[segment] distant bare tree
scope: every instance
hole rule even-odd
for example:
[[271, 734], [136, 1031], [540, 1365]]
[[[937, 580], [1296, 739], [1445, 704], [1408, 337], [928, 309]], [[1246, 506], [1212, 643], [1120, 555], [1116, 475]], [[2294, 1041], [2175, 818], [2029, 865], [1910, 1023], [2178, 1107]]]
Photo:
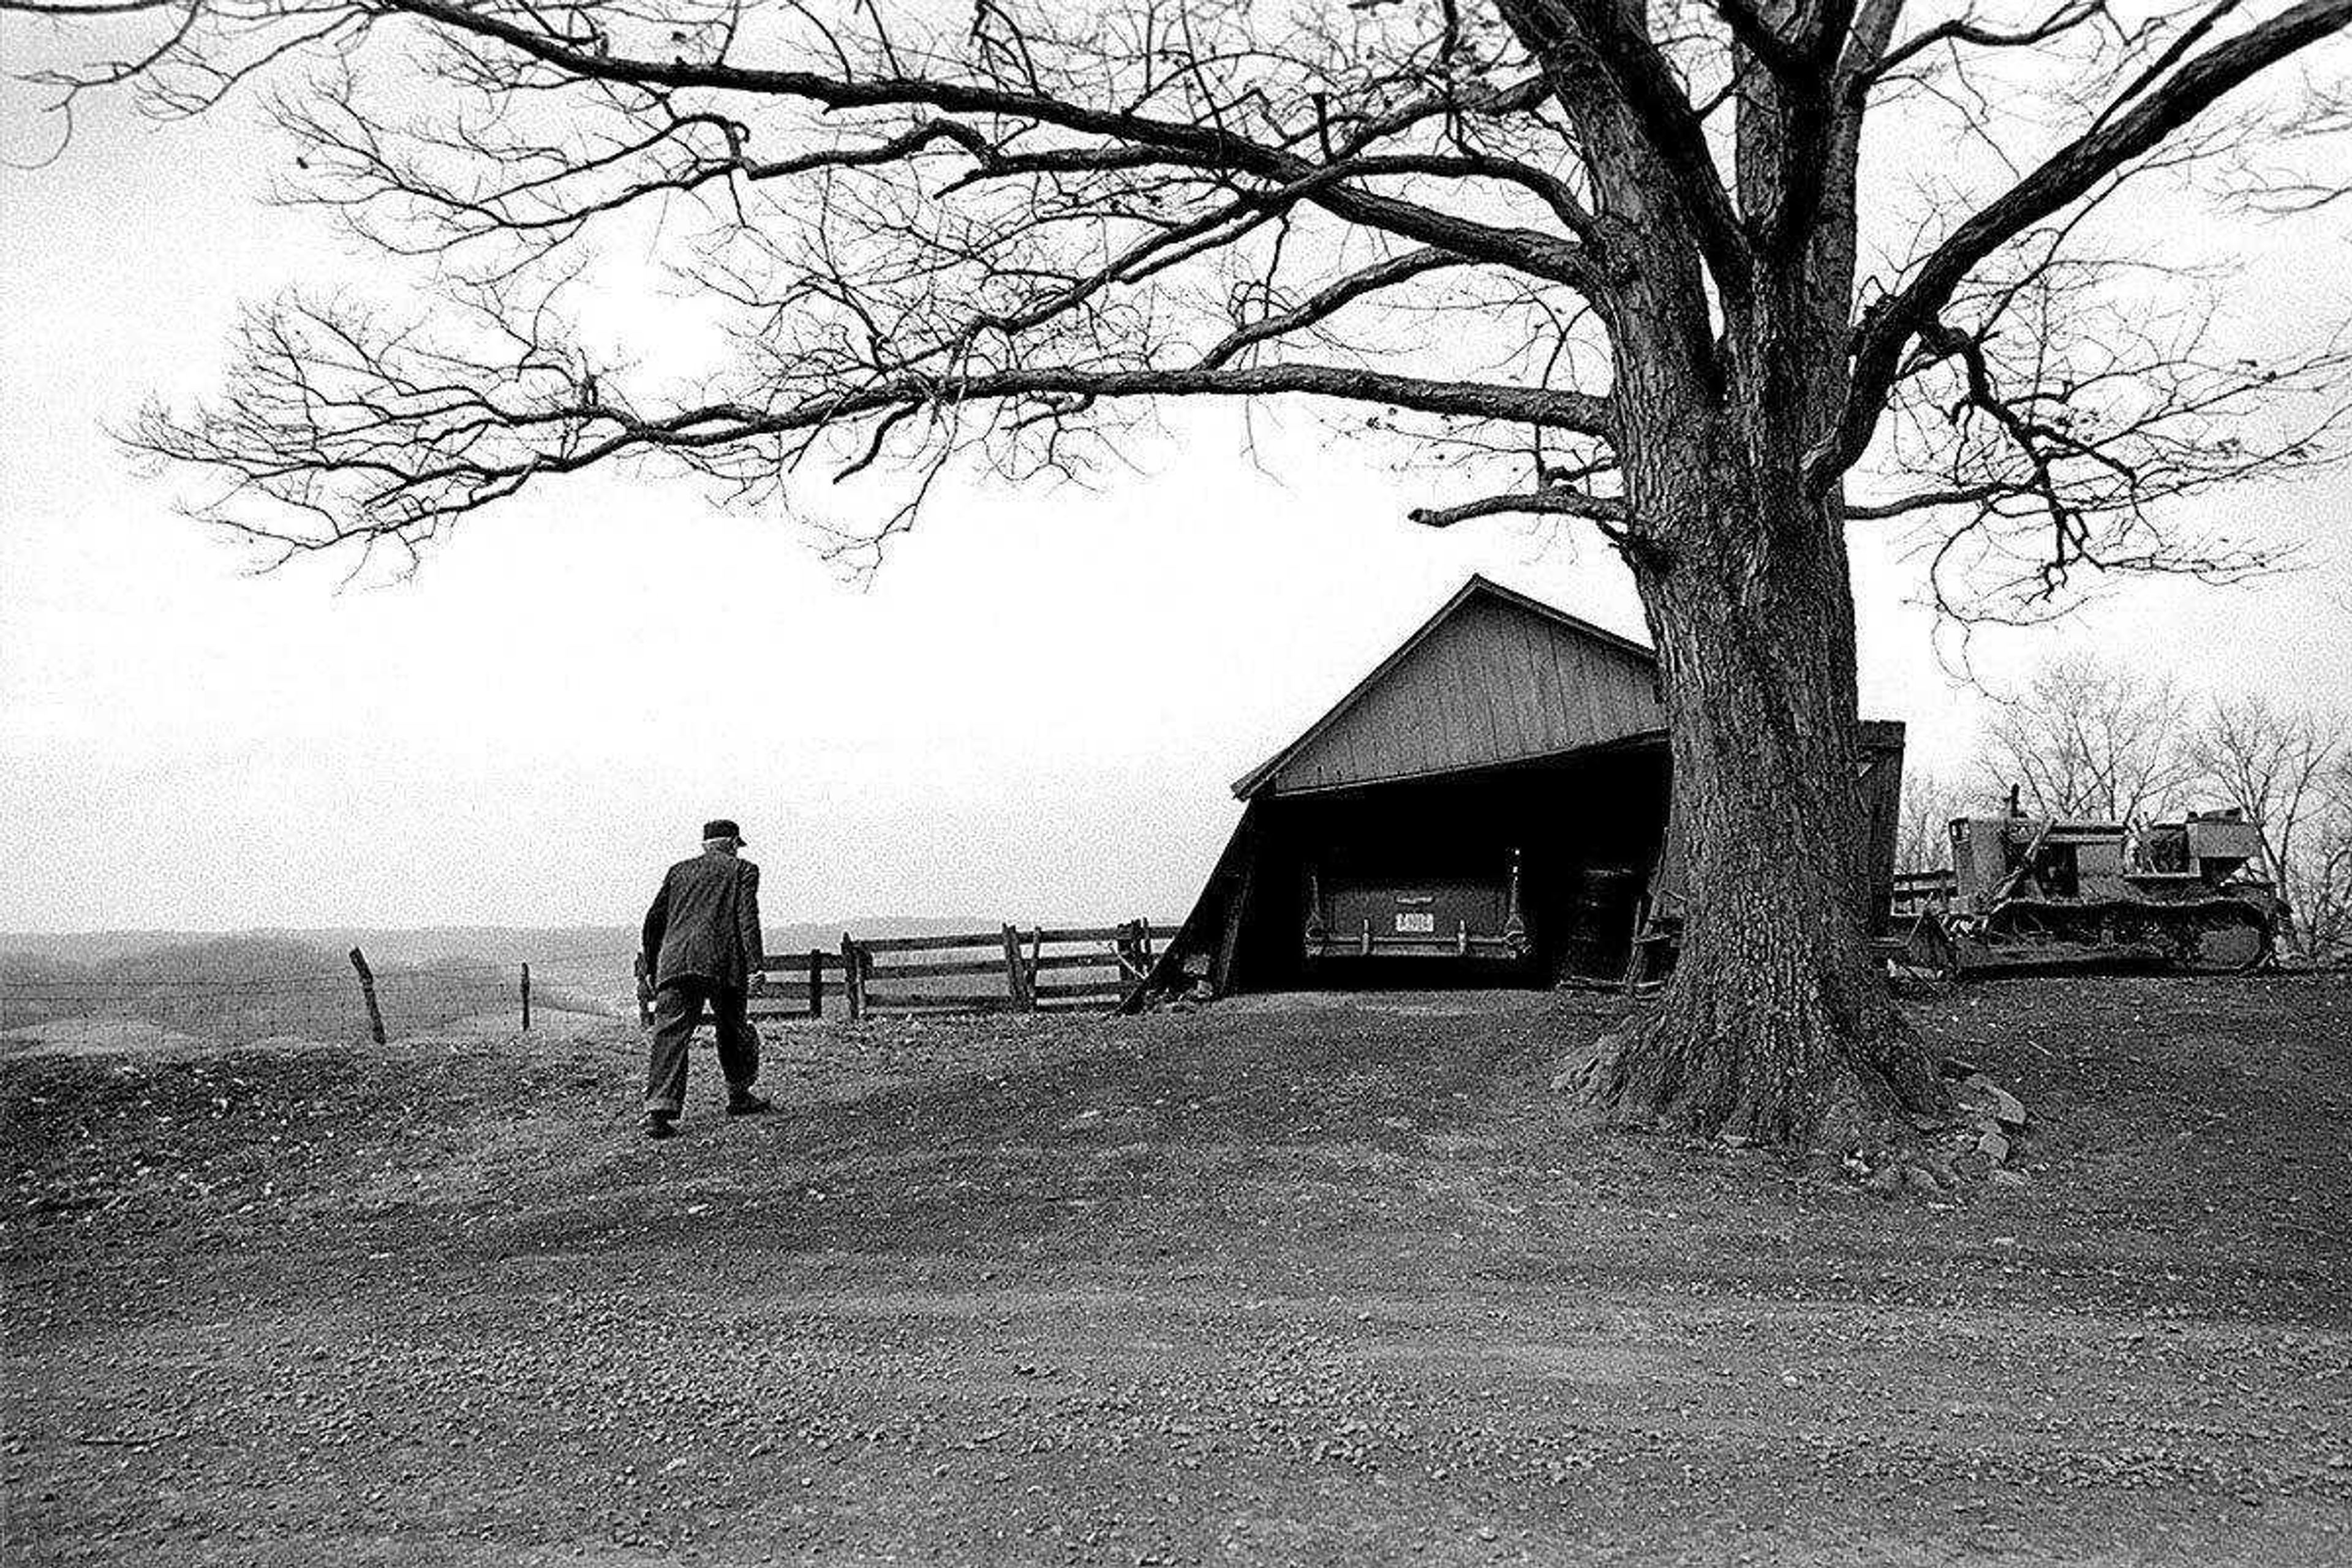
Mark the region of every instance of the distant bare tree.
[[2119, 669], [2091, 654], [2075, 654], [2046, 662], [2022, 690], [1998, 697], [1999, 710], [1989, 724], [1983, 766], [1988, 783], [2000, 792], [2017, 786], [2023, 804], [2036, 816], [2136, 821], [2172, 805], [2197, 769], [2185, 740], [2187, 704], [2170, 678], [2151, 678]]
[[2307, 959], [2319, 957], [2340, 937], [2347, 889], [2341, 879], [2352, 871], [2352, 852], [2346, 849], [2352, 814], [2352, 756], [2347, 756], [2347, 723], [2343, 714], [2283, 709], [2258, 692], [2215, 699], [2188, 733], [2187, 749], [2199, 791], [2222, 805], [2238, 807], [2263, 823], [2267, 875], [2278, 885], [2289, 906], [2286, 946]]
[[2305, 809], [2324, 789], [2347, 741], [2343, 716], [2283, 709], [2257, 691], [2214, 699], [2188, 734], [2187, 751], [2200, 783], [2265, 824], [2273, 871], [2294, 852], [2296, 831]]
[[1897, 839], [1896, 871], [1917, 872], [1941, 869], [1950, 863], [1949, 823], [1956, 817], [1984, 813], [1991, 802], [1987, 791], [1923, 772], [1906, 778]]
[[2294, 942], [2301, 956], [2315, 963], [2338, 965], [2352, 963], [2352, 754], [2339, 754], [2326, 774], [2315, 805], [2308, 811], [2285, 889], [2295, 912]]
[[[953, 464], [1027, 479], [1116, 458], [1140, 409], [1192, 399], [1312, 399], [1454, 487], [1423, 524], [1526, 512], [1592, 527], [1630, 566], [1660, 652], [1691, 893], [1680, 961], [1659, 1010], [1619, 1036], [1591, 1082], [1621, 1116], [1807, 1148], [1832, 1107], [1905, 1129], [1898, 1109], [1941, 1104], [1933, 1061], [1903, 1023], [1867, 940], [1856, 771], [1854, 620], [1845, 530], [1902, 518], [1936, 525], [1939, 595], [1964, 576], [2043, 604], [2087, 567], [2240, 574], [2260, 549], [2161, 526], [2155, 502], [2316, 460], [2346, 356], [2336, 344], [2250, 363], [2204, 331], [2216, 289], [2095, 243], [2091, 214], [2192, 161], [2268, 134], [2276, 98], [2222, 99], [2289, 62], [2340, 75], [2352, 0], [2221, 0], [2125, 17], [2097, 0], [1995, 16], [1963, 0], [1907, 15], [1906, 0], [1370, 0], [1288, 8], [1210, 0], [984, 0], [957, 7], [846, 0], [0, 0], [0, 11], [76, 19], [86, 58], [48, 73], [64, 95], [136, 79], [164, 111], [194, 111], [263, 72], [301, 150], [287, 195], [331, 209], [386, 254], [429, 258], [446, 307], [436, 318], [300, 298], [256, 312], [221, 398], [141, 422], [136, 445], [220, 481], [201, 512], [281, 552], [387, 548], [407, 557], [477, 510], [562, 475], [631, 459], [703, 478], [727, 500], [808, 505], [825, 476], [904, 475], [886, 520], [828, 536], [868, 559]], [[620, 348], [574, 322], [606, 260], [639, 282], [649, 257], [677, 284], [658, 324]]]

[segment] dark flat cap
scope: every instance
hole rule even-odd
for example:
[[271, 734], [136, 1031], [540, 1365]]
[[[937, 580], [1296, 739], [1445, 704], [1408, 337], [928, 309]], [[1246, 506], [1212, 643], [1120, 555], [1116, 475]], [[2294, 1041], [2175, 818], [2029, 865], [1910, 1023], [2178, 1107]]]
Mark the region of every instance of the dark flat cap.
[[723, 837], [743, 841], [742, 835], [737, 823], [730, 819], [712, 819], [705, 823], [702, 831], [702, 837], [706, 840]]

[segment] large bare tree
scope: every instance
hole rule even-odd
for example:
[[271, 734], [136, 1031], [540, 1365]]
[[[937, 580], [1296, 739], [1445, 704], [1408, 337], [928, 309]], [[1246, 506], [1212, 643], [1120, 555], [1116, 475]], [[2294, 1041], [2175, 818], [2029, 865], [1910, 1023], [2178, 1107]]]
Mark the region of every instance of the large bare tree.
[[[1318, 400], [1372, 441], [1406, 444], [1454, 488], [1412, 515], [1432, 527], [1517, 511], [1595, 530], [1632, 569], [1663, 663], [1675, 787], [1693, 854], [1681, 963], [1655, 1014], [1613, 1038], [1589, 1083], [1617, 1114], [1803, 1147], [1828, 1111], [1933, 1104], [1936, 1078], [1868, 951], [1856, 826], [1855, 638], [1846, 530], [1927, 519], [1951, 565], [2042, 595], [2088, 566], [2242, 571], [2245, 549], [2162, 531], [2156, 502], [2309, 457], [2324, 412], [2280, 411], [2336, 368], [2331, 353], [2250, 365], [2210, 349], [2195, 271], [2092, 235], [2128, 181], [2161, 181], [2250, 134], [2274, 102], [2237, 89], [2289, 61], [2339, 74], [2352, 0], [2119, 9], [2108, 0], [2033, 0], [2033, 9], [1877, 0], [1364, 0], [1294, 6], [1229, 0], [978, 0], [950, 7], [834, 0], [0, 0], [0, 9], [68, 19], [82, 61], [48, 73], [65, 96], [138, 81], [157, 108], [192, 112], [260, 79], [303, 151], [287, 195], [332, 208], [385, 252], [431, 258], [443, 309], [292, 298], [257, 311], [219, 398], [142, 422], [137, 444], [226, 481], [205, 512], [281, 550], [420, 548], [472, 512], [563, 475], [633, 458], [680, 467], [734, 500], [810, 505], [810, 479], [900, 476], [902, 505], [828, 536], [854, 552], [907, 527], [935, 475], [973, 462], [1018, 478], [1098, 461], [1140, 411], [1186, 399]], [[683, 283], [633, 345], [595, 325], [596, 280], [653, 258]]]

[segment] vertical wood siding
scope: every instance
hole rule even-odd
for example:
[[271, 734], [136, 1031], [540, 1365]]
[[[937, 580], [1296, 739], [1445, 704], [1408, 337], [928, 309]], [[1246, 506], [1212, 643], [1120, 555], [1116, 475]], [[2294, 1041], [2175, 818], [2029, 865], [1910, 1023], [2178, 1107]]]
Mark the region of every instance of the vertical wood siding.
[[1492, 765], [1603, 743], [1661, 729], [1665, 721], [1650, 659], [1486, 594], [1472, 594], [1380, 680], [1366, 689], [1283, 764], [1265, 786], [1276, 794], [1332, 788], [1456, 769]]

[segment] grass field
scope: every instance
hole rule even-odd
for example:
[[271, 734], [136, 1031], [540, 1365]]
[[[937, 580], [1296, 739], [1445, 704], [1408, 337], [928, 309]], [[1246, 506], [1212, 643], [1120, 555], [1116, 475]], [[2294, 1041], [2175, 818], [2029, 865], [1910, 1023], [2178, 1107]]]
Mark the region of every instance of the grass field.
[[[134, 1047], [140, 1038], [248, 1045], [265, 1041], [357, 1044], [368, 1036], [367, 1016], [346, 952], [285, 938], [242, 935], [155, 942], [127, 952], [114, 952], [103, 939], [91, 942], [92, 957], [78, 960], [36, 951], [0, 951], [0, 1052], [119, 1040]], [[378, 963], [373, 975], [388, 1031], [404, 1034], [445, 1027], [488, 1014], [520, 1025], [519, 967], [464, 956], [440, 956], [420, 963]], [[542, 966], [534, 987], [535, 1005], [543, 1010], [623, 1011], [599, 996], [601, 988], [626, 994], [611, 977], [627, 971], [618, 961], [607, 963], [604, 984], [572, 984]]]
[[29, 1563], [2347, 1563], [2352, 1539], [2352, 980], [2013, 982], [1921, 994], [1916, 1018], [2025, 1098], [2035, 1121], [2014, 1159], [2029, 1184], [1895, 1205], [1790, 1174], [1760, 1155], [1588, 1131], [1546, 1092], [1555, 1041], [1606, 1016], [1585, 997], [1464, 995], [1233, 1001], [1190, 1017], [791, 1029], [770, 1044], [776, 1116], [728, 1121], [703, 1051], [683, 1138], [655, 1146], [632, 1136], [638, 1038], [622, 1026], [340, 1048], [25, 1057], [0, 1064], [6, 1140], [5, 1558]]

